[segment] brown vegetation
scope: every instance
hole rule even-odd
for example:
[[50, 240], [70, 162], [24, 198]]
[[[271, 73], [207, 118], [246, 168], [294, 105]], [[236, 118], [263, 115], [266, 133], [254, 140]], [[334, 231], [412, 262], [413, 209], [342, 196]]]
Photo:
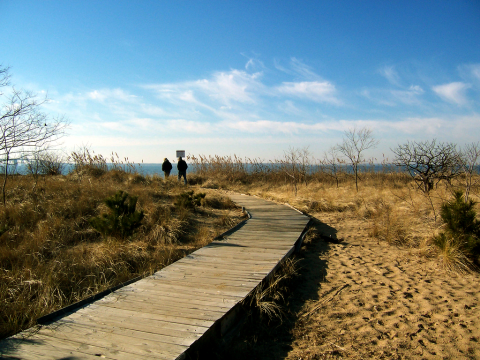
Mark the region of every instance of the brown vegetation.
[[[117, 169], [109, 171], [101, 167], [98, 161], [77, 168], [75, 173], [65, 176], [45, 176], [35, 179], [31, 176], [12, 175], [6, 197], [7, 203], [0, 210], [0, 338], [11, 335], [34, 324], [36, 319], [55, 310], [138, 276], [150, 274], [206, 244], [241, 218], [241, 213], [227, 197], [208, 191], [200, 206], [175, 206], [176, 201], [187, 189], [173, 179], [166, 181], [158, 177], [147, 177]], [[105, 236], [93, 229], [90, 223], [91, 218], [110, 212], [104, 201], [120, 190], [138, 198], [136, 209], [145, 213], [141, 225], [131, 236]]]

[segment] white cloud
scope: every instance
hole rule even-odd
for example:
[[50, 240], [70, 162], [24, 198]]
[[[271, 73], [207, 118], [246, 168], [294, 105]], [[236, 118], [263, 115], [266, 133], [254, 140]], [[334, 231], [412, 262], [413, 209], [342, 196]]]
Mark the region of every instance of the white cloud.
[[213, 109], [214, 103], [206, 104], [209, 102], [217, 102], [222, 106], [229, 106], [233, 103], [255, 103], [257, 95], [263, 91], [264, 86], [259, 80], [263, 74], [259, 72], [250, 74], [245, 71], [237, 70], [232, 70], [228, 72], [215, 72], [210, 79], [203, 79], [195, 81], [183, 82], [167, 84], [156, 84], [143, 86], [144, 88], [156, 90], [158, 98], [173, 101], [179, 100], [204, 106]]
[[478, 80], [480, 80], [480, 64], [474, 64], [470, 66], [471, 74]]
[[340, 101], [335, 97], [336, 91], [335, 86], [329, 82], [325, 81], [321, 82], [317, 81], [313, 81], [311, 82], [285, 82], [280, 86], [276, 88], [277, 92], [283, 95], [287, 95], [292, 96], [309, 99], [318, 102], [326, 102], [336, 104], [340, 104]]
[[219, 72], [215, 73], [212, 80], [200, 80], [195, 83], [198, 88], [202, 90], [212, 98], [218, 100], [224, 104], [228, 104], [232, 102], [255, 102], [255, 93], [264, 86], [257, 80], [261, 77], [261, 73], [249, 74], [243, 71], [237, 70], [233, 70], [229, 72]]
[[463, 105], [467, 104], [466, 92], [467, 88], [468, 90], [472, 85], [461, 82], [453, 82], [451, 83], [445, 84], [432, 87], [432, 90], [440, 97], [447, 102], [454, 103], [458, 105]]
[[261, 61], [257, 59], [253, 58], [249, 58], [249, 59], [246, 64], [245, 67], [246, 70], [264, 69], [265, 67], [264, 63]]
[[298, 116], [302, 115], [303, 111], [298, 108], [295, 105], [291, 100], [286, 100], [286, 101], [278, 106], [279, 110], [285, 113], [292, 115]]
[[403, 103], [408, 104], [419, 104], [420, 102], [418, 98], [418, 97], [424, 93], [424, 91], [420, 86], [416, 85], [412, 85], [408, 90], [391, 90], [391, 94], [394, 95], [392, 96]]
[[134, 101], [137, 97], [135, 95], [131, 95], [127, 93], [121, 89], [117, 88], [115, 89], [107, 89], [95, 90], [87, 93], [86, 96], [89, 99], [98, 101], [103, 102], [108, 99], [111, 100], [116, 100], [124, 102], [130, 102]]
[[265, 133], [272, 134], [285, 133], [283, 134], [292, 133], [296, 133], [304, 127], [304, 124], [293, 122], [283, 122], [264, 120], [260, 120], [258, 121], [241, 121], [230, 123], [223, 123], [222, 125], [226, 128], [240, 131], [248, 133]]
[[480, 83], [480, 63], [476, 63], [474, 64], [463, 64], [458, 67], [459, 72], [461, 77], [465, 80], [469, 82]]
[[322, 81], [321, 77], [313, 71], [311, 67], [307, 65], [300, 60], [294, 57], [293, 56], [290, 60], [289, 68], [282, 66], [278, 60], [274, 59], [274, 65], [276, 69], [290, 75], [293, 75], [302, 79], [309, 81]]
[[211, 133], [216, 129], [211, 123], [207, 122], [192, 121], [181, 119], [177, 119], [175, 120], [169, 120], [165, 123], [169, 129], [178, 133], [179, 134], [186, 132], [194, 133], [199, 134], [204, 134]]
[[118, 122], [103, 122], [97, 125], [101, 126], [100, 127], [107, 130], [111, 130], [125, 133], [129, 133], [131, 130], [131, 128], [122, 123]]
[[387, 79], [392, 85], [400, 86], [400, 78], [397, 72], [394, 67], [395, 66], [386, 66], [378, 70], [380, 74], [381, 75]]

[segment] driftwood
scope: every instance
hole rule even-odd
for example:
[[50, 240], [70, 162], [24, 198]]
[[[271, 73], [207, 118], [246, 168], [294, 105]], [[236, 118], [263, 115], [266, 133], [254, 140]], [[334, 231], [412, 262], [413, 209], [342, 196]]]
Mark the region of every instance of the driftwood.
[[332, 300], [337, 295], [347, 287], [351, 285], [349, 284], [344, 284], [337, 289], [334, 294], [327, 298], [323, 299], [317, 303], [314, 307], [300, 317], [306, 317], [310, 315], [323, 305], [328, 302]]

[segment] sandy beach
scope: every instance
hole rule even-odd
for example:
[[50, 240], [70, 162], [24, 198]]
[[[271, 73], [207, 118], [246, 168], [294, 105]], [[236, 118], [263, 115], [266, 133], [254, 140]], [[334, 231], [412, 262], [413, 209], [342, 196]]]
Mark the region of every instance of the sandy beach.
[[336, 358], [363, 359], [381, 358], [392, 359], [480, 359], [480, 313], [479, 274], [462, 275], [447, 273], [433, 261], [417, 255], [415, 250], [398, 248], [370, 238], [362, 220], [342, 219], [341, 215], [317, 214], [323, 223], [320, 228], [324, 235], [335, 233], [338, 238], [345, 239], [341, 243], [312, 242], [305, 253], [304, 265], [311, 277], [317, 277], [319, 270], [325, 277], [319, 281], [316, 294], [312, 294], [312, 287], [306, 284], [299, 285], [301, 296], [305, 301], [297, 316], [297, 320], [292, 330], [293, 340], [286, 359], [313, 359]]

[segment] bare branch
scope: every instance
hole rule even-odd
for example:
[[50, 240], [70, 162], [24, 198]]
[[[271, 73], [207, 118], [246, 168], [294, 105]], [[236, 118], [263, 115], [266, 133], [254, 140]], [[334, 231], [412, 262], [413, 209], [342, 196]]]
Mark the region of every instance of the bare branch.
[[[4, 179], [2, 188], [3, 200], [5, 206], [5, 187], [7, 179], [9, 162], [11, 159], [20, 158], [26, 154], [35, 152], [40, 148], [44, 148], [62, 137], [68, 124], [66, 120], [62, 117], [50, 119], [40, 108], [47, 100], [48, 98], [38, 99], [36, 95], [27, 91], [17, 90], [13, 86], [7, 97], [0, 93], [3, 98], [2, 104], [0, 104], [0, 157], [4, 162]], [[8, 84], [8, 69], [0, 69], [0, 84]]]
[[480, 142], [465, 145], [463, 149], [459, 152], [459, 160], [462, 168], [465, 175], [465, 194], [464, 199], [467, 204], [469, 196], [472, 186], [478, 182], [478, 178], [474, 181], [474, 175], [479, 166], [480, 160]]
[[417, 183], [419, 187], [424, 193], [428, 193], [433, 187], [435, 182], [437, 183], [442, 180], [449, 182], [458, 175], [461, 170], [458, 153], [456, 149], [456, 145], [451, 143], [440, 143], [433, 139], [432, 141], [416, 142], [408, 142], [398, 146], [392, 150], [396, 157], [394, 161], [395, 165], [405, 168], [405, 169]]
[[348, 158], [354, 172], [355, 178], [356, 189], [358, 192], [358, 166], [365, 161], [364, 155], [364, 151], [377, 146], [379, 142], [375, 140], [370, 129], [366, 128], [358, 129], [354, 128], [344, 132], [343, 142], [337, 148], [344, 156]]
[[[10, 81], [9, 67], [2, 68], [2, 66], [0, 63], [0, 88], [3, 87], [7, 86], [10, 84], [9, 79]], [[1, 95], [2, 95], [1, 91], [0, 94]]]

